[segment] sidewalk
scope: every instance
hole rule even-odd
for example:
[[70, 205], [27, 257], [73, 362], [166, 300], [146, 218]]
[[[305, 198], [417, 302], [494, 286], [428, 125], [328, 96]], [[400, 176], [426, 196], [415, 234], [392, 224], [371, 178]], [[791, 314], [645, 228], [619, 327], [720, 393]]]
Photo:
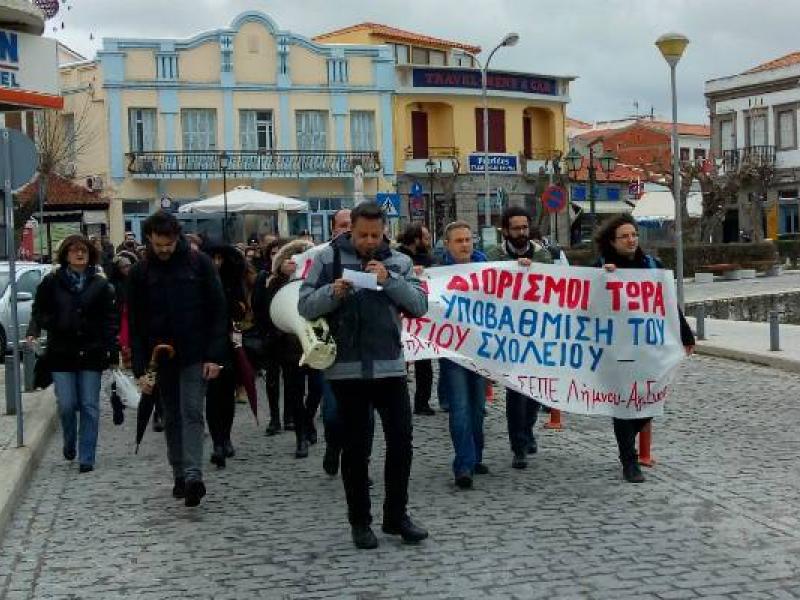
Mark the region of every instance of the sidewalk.
[[0, 539], [4, 538], [4, 530], [28, 484], [44, 451], [56, 424], [56, 407], [52, 386], [46, 390], [22, 395], [24, 425], [24, 447], [17, 448], [17, 416], [5, 415], [5, 371], [0, 367], [0, 390], [2, 394], [1, 402], [3, 413], [0, 417], [0, 500]]

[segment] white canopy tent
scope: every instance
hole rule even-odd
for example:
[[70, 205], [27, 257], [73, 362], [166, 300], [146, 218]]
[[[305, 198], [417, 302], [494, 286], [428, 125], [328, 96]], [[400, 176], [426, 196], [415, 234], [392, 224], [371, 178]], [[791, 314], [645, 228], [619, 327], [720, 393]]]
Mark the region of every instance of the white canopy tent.
[[[673, 194], [669, 188], [662, 186], [647, 185], [645, 192], [637, 202], [632, 212], [632, 216], [638, 221], [673, 221], [675, 217], [675, 210]], [[690, 191], [687, 197], [687, 211], [690, 218], [699, 218], [702, 214], [702, 193], [698, 191]]]
[[[278, 212], [278, 234], [284, 236], [288, 235], [288, 212], [304, 211], [308, 209], [308, 203], [304, 201], [254, 189], [248, 186], [238, 186], [227, 192], [227, 212], [232, 213], [259, 213]], [[226, 203], [225, 194], [221, 194], [206, 199], [185, 204], [179, 207], [179, 212], [186, 213], [218, 214], [224, 212]]]

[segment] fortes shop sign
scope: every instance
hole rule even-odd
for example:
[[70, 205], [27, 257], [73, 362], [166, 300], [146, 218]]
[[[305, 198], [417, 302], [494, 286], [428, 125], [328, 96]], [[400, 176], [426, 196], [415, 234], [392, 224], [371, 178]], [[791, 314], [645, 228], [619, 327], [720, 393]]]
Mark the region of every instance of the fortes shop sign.
[[[449, 88], [482, 89], [482, 78], [481, 71], [470, 69], [413, 68], [413, 84], [415, 88], [438, 87]], [[487, 75], [487, 89], [496, 91], [515, 92], [527, 94], [548, 95], [554, 96], [558, 95], [557, 79], [522, 74], [491, 71]]]
[[17, 33], [5, 30], [0, 30], [0, 86], [5, 87], [16, 88], [20, 87], [17, 78], [19, 70], [19, 38]]

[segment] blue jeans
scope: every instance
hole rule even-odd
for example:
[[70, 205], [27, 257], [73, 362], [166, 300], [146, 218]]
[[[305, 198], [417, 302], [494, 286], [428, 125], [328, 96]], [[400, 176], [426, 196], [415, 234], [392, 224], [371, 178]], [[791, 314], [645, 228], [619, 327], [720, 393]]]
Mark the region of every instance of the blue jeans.
[[472, 475], [476, 464], [481, 463], [484, 444], [484, 434], [483, 430], [486, 386], [485, 381], [481, 376], [447, 359], [440, 359], [440, 385], [449, 402], [449, 429], [455, 452], [453, 466], [454, 476]]
[[[82, 465], [94, 466], [99, 425], [99, 398], [101, 382], [101, 371], [78, 371], [74, 372], [52, 372], [59, 414], [63, 432], [64, 450], [74, 451], [77, 445], [79, 461]], [[78, 424], [78, 413], [80, 413], [80, 419]]]
[[540, 406], [538, 402], [514, 390], [506, 389], [506, 409], [508, 433], [511, 449], [514, 454], [525, 454], [528, 448], [534, 441], [533, 429], [537, 421]]

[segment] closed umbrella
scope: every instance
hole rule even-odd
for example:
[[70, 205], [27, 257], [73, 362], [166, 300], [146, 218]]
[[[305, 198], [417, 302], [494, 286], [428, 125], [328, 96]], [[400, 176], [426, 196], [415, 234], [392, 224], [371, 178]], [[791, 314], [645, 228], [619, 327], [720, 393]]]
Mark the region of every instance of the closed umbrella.
[[255, 371], [250, 362], [243, 347], [239, 346], [234, 348], [234, 361], [235, 375], [237, 384], [243, 386], [247, 395], [251, 410], [258, 425], [257, 392], [255, 382]]
[[157, 372], [159, 361], [164, 355], [167, 360], [174, 358], [175, 353], [174, 349], [171, 345], [165, 344], [161, 344], [154, 347], [146, 374], [150, 378], [153, 383], [153, 388], [151, 393], [142, 393], [137, 410], [136, 453], [138, 454], [139, 447], [153, 412], [156, 398], [156, 394], [160, 393], [157, 384]]

